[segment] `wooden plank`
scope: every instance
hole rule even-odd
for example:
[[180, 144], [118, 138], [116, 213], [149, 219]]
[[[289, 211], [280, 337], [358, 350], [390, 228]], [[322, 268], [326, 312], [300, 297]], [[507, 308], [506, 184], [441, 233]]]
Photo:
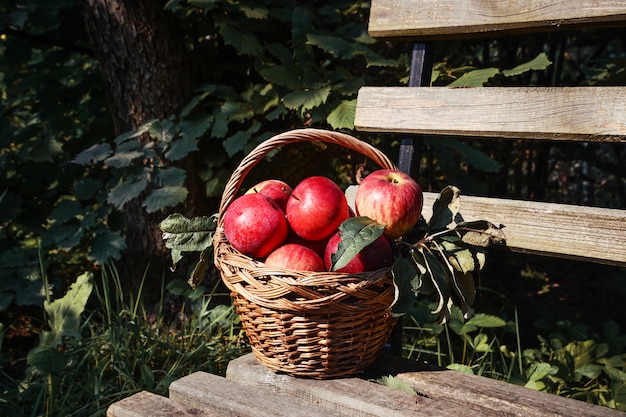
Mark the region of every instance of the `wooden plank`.
[[[461, 195], [460, 213], [465, 220], [488, 220], [496, 224], [503, 224], [508, 247], [517, 251], [543, 255], [548, 255], [614, 265], [626, 266], [626, 210], [610, 209], [550, 203], [535, 202], [467, 196]], [[429, 219], [432, 214], [432, 205], [438, 196], [438, 193], [424, 193], [424, 219]]]
[[500, 87], [496, 88], [396, 87], [363, 87], [359, 91], [354, 125], [359, 130], [373, 132], [406, 133], [559, 140], [626, 142], [626, 87]]
[[[473, 403], [467, 405], [438, 400], [393, 389], [368, 380], [357, 378], [349, 378], [322, 380], [302, 379], [274, 373], [259, 363], [251, 353], [229, 362], [226, 378], [244, 382], [262, 390], [285, 394], [315, 404], [331, 413], [337, 413], [346, 417], [393, 417], [444, 416], [491, 417], [489, 410], [479, 404]], [[376, 377], [389, 375], [390, 369], [389, 364], [379, 362], [378, 366], [385, 370]]]
[[174, 416], [181, 417], [221, 417], [222, 414], [208, 410], [201, 410], [197, 408], [189, 407], [184, 404], [178, 403], [173, 401], [168, 398], [154, 394], [149, 392], [143, 391], [112, 404], [107, 410], [106, 417], [170, 417]]
[[223, 417], [254, 417], [261, 416], [284, 417], [317, 417], [342, 416], [338, 413], [334, 413], [306, 401], [281, 393], [271, 393], [248, 384], [204, 372], [196, 372], [171, 383], [169, 390], [170, 397], [173, 401], [203, 410], [210, 410]]
[[578, 0], [574, 3], [570, 0], [517, 0], [503, 1], [467, 0], [378, 0], [372, 2], [368, 29], [371, 36], [378, 38], [405, 39], [411, 38], [420, 40], [443, 39], [453, 36], [507, 34], [526, 33], [536, 31], [559, 30], [608, 26], [623, 26], [626, 19], [626, 0]]
[[425, 371], [400, 374], [396, 377], [406, 382], [417, 391], [430, 398], [451, 403], [465, 404], [469, 408], [473, 403], [489, 409], [485, 415], [536, 417], [554, 416], [573, 417], [623, 417], [625, 413], [613, 409], [533, 390], [487, 378], [448, 370]]

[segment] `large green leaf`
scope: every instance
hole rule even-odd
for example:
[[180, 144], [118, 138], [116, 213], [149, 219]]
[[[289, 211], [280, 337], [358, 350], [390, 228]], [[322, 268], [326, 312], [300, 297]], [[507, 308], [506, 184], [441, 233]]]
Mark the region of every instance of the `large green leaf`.
[[173, 207], [185, 201], [189, 191], [184, 186], [165, 186], [157, 189], [151, 189], [147, 196], [144, 200], [142, 206], [145, 207], [147, 212], [150, 213], [156, 212], [168, 207]]
[[481, 87], [491, 78], [501, 72], [498, 68], [485, 68], [483, 69], [478, 69], [470, 71], [465, 73], [460, 77], [456, 80], [447, 86], [451, 88], [468, 87]]
[[353, 217], [346, 220], [339, 227], [341, 239], [336, 252], [331, 257], [332, 265], [331, 270], [335, 271], [344, 267], [363, 249], [376, 240], [383, 234], [384, 226], [365, 216]]
[[191, 218], [187, 218], [181, 214], [176, 213], [169, 216], [160, 223], [159, 226], [162, 232], [166, 247], [172, 251], [173, 265], [177, 264], [180, 260], [182, 256], [182, 252], [203, 252], [208, 247], [212, 246], [213, 237], [216, 227], [216, 222], [217, 214], [209, 217], [204, 216]]
[[64, 337], [80, 338], [80, 317], [91, 294], [93, 286], [93, 277], [91, 273], [87, 272], [78, 277], [76, 281], [62, 298], [51, 302], [44, 301], [44, 309], [47, 316], [47, 321], [50, 327], [50, 331], [42, 331], [40, 338], [40, 347], [55, 347], [62, 344]]
[[118, 233], [102, 228], [96, 232], [96, 236], [93, 241], [89, 256], [97, 265], [101, 265], [105, 264], [112, 259], [116, 259], [117, 260], [121, 258], [121, 252], [125, 250], [127, 247], [125, 239]]
[[145, 189], [148, 183], [145, 177], [137, 177], [132, 181], [125, 181], [120, 183], [112, 189], [107, 199], [108, 202], [122, 210], [126, 203], [139, 196]]
[[354, 127], [354, 120], [356, 108], [356, 100], [344, 100], [329, 114], [327, 118], [327, 122], [335, 129], [343, 129], [343, 128], [352, 130]]
[[307, 34], [307, 44], [316, 46], [340, 58], [351, 58], [354, 54], [354, 49], [352, 44], [343, 38], [335, 36], [312, 34]]
[[285, 95], [284, 100], [284, 105], [290, 109], [301, 109], [303, 112], [314, 108], [326, 102], [331, 90], [330, 86], [325, 86], [318, 89], [298, 90]]
[[548, 58], [546, 54], [542, 52], [536, 57], [532, 60], [523, 64], [519, 65], [512, 69], [502, 71], [502, 75], [507, 76], [512, 76], [519, 75], [526, 72], [533, 70], [544, 70], [548, 68], [552, 63]]

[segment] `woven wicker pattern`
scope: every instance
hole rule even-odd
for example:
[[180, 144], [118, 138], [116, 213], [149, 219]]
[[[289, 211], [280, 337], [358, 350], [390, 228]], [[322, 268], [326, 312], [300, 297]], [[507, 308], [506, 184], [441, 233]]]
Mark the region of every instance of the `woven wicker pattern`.
[[384, 168], [395, 168], [392, 162], [379, 150], [351, 136], [335, 132], [315, 129], [301, 129], [280, 134], [264, 142], [244, 158], [227, 183], [221, 202], [217, 230], [214, 236], [215, 261], [224, 282], [231, 292], [238, 313], [255, 355], [259, 361], [271, 370], [296, 376], [319, 378], [343, 377], [362, 371], [372, 363], [384, 345], [395, 323], [388, 310], [395, 296], [389, 269], [353, 275], [329, 272], [305, 272], [268, 268], [263, 263], [243, 255], [230, 246], [223, 233], [223, 213], [234, 199], [247, 173], [271, 151], [281, 146], [304, 141], [322, 141], [337, 144], [360, 153]]

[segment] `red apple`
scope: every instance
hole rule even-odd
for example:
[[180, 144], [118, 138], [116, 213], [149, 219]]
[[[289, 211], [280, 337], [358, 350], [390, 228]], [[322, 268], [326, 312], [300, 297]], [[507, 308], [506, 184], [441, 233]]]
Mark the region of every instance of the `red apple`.
[[258, 193], [263, 194], [275, 201], [283, 211], [285, 211], [287, 202], [292, 191], [292, 189], [286, 182], [276, 179], [271, 179], [262, 181], [251, 188], [245, 194]]
[[266, 256], [285, 241], [289, 228], [284, 213], [275, 201], [260, 193], [244, 194], [235, 199], [226, 210], [223, 223], [225, 236], [233, 247], [242, 253], [255, 258], [261, 258]]
[[328, 242], [328, 238], [313, 241], [304, 239], [291, 230], [286, 240], [285, 244], [290, 243], [298, 244], [306, 247], [311, 249], [315, 252], [322, 258], [323, 258], [326, 246]]
[[[347, 264], [335, 272], [358, 273], [368, 271], [374, 271], [382, 268], [391, 266], [394, 260], [392, 247], [388, 238], [382, 234], [379, 238], [364, 248]], [[324, 257], [325, 266], [327, 270], [331, 270], [332, 264], [331, 256], [336, 252], [341, 240], [340, 232], [336, 232], [330, 239], [327, 245]]]
[[349, 217], [349, 207], [344, 194], [337, 184], [328, 178], [321, 176], [312, 176], [301, 181], [293, 190], [287, 203], [286, 214], [289, 224], [294, 232], [304, 239], [313, 241], [325, 239], [335, 232], [343, 221]]
[[366, 176], [358, 187], [355, 198], [355, 205], [358, 216], [366, 216], [379, 223], [385, 225], [384, 234], [388, 237], [394, 239], [401, 236], [410, 229], [419, 221], [423, 205], [423, 196], [421, 188], [410, 176], [400, 171], [387, 169], [381, 169], [373, 172]]
[[269, 254], [265, 262], [266, 266], [277, 267], [283, 269], [289, 269], [299, 271], [325, 271], [325, 266], [320, 256], [311, 249], [301, 245], [292, 243], [288, 243], [279, 247]]

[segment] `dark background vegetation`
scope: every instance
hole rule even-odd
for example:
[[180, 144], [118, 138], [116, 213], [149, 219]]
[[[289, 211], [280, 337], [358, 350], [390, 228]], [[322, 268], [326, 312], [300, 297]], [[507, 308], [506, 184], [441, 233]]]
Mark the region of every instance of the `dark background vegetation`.
[[[183, 284], [197, 257], [189, 253], [175, 271], [157, 224], [172, 212], [209, 216], [217, 211], [222, 188], [240, 159], [257, 144], [279, 132], [306, 126], [345, 130], [376, 145], [392, 156], [398, 154], [396, 136], [355, 133], [352, 124], [355, 95], [361, 85], [404, 85], [407, 81], [410, 44], [378, 42], [367, 36], [368, 2], [342, 1], [75, 1], [0, 0], [0, 172], [0, 392], [0, 410], [22, 415], [99, 415], [113, 401], [143, 388], [165, 393], [170, 380], [198, 368], [221, 372], [227, 360], [245, 351], [245, 344], [213, 270], [195, 292]], [[493, 249], [480, 279], [476, 310], [499, 317], [508, 324], [460, 332], [452, 339], [418, 307], [407, 319], [404, 354], [414, 356], [410, 347], [419, 342], [423, 351], [447, 344], [447, 358], [423, 355], [419, 359], [467, 365], [474, 372], [613, 407], [624, 407], [626, 391], [623, 362], [626, 322], [621, 303], [626, 293], [626, 272], [621, 268], [518, 254]], [[626, 206], [625, 145], [425, 137], [421, 148], [421, 168], [416, 177], [425, 190], [437, 191], [452, 183], [463, 193], [620, 208]], [[624, 85], [626, 33], [621, 29], [600, 30], [436, 43], [432, 85], [445, 85], [478, 68], [510, 69], [544, 55], [551, 65], [510, 77], [495, 74], [483, 85]], [[358, 156], [315, 143], [279, 150], [248, 181], [278, 176], [293, 184], [312, 173], [328, 175], [344, 186], [352, 182]], [[82, 322], [73, 322], [74, 333], [55, 328], [50, 308], [84, 272], [91, 274], [93, 287], [86, 297], [72, 292], [71, 308], [84, 313]], [[91, 395], [71, 383], [83, 369], [93, 369]], [[475, 355], [451, 358], [455, 348], [472, 341]], [[480, 349], [480, 334], [490, 339], [490, 351]], [[138, 352], [136, 357], [123, 356], [122, 352]]]

